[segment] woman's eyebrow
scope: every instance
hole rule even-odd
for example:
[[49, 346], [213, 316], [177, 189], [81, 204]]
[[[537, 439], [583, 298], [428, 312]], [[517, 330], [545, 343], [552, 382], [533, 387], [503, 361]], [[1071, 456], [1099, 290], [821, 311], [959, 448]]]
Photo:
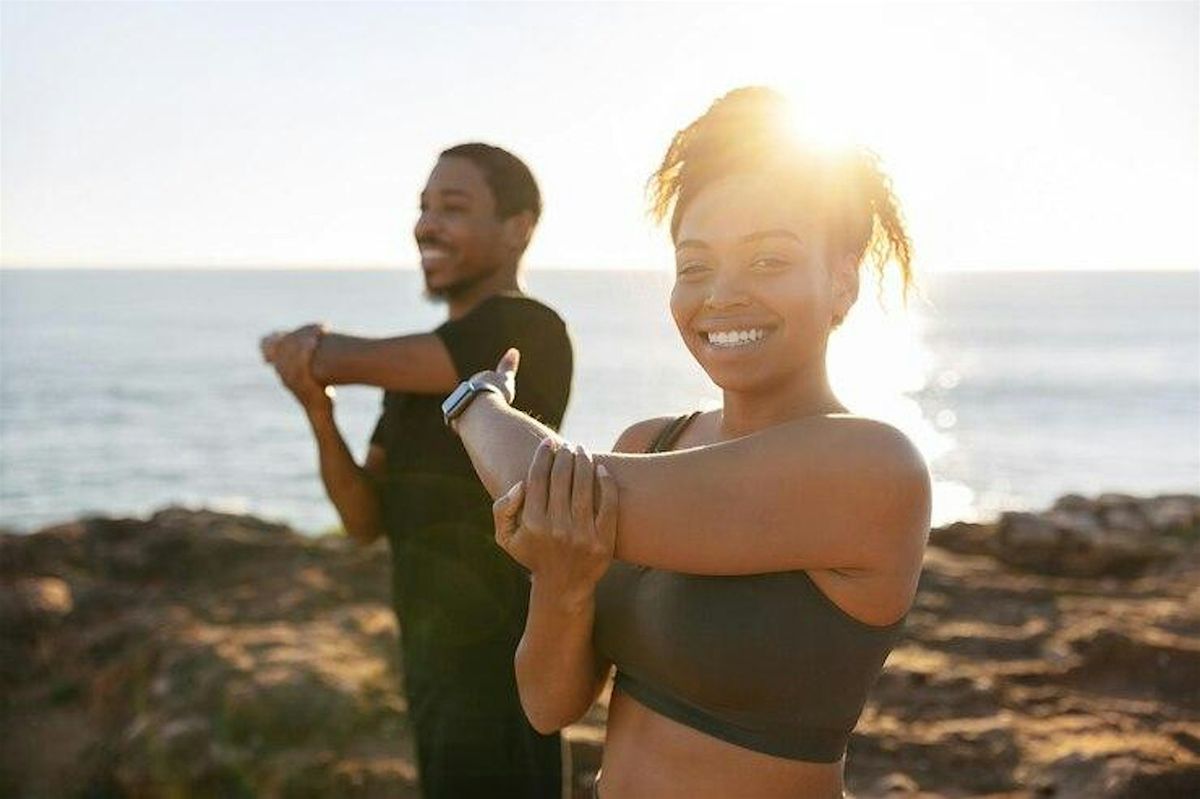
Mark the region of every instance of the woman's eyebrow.
[[766, 238], [781, 237], [793, 239], [797, 244], [803, 245], [803, 241], [794, 232], [784, 229], [769, 229], [771, 230], [760, 231], [748, 234], [740, 239], [741, 243], [748, 243], [758, 241]]
[[[739, 238], [737, 242], [741, 244], [750, 243], [769, 238], [788, 238], [803, 246], [804, 242], [798, 235], [788, 229], [769, 229], [748, 234]], [[676, 251], [688, 248], [711, 249], [711, 245], [704, 241], [696, 239], [682, 240], [676, 244]]]

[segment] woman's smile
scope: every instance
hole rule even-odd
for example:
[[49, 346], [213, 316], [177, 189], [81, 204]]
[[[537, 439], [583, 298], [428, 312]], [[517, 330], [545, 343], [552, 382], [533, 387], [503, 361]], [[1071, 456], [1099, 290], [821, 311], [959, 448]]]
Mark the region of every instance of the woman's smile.
[[760, 325], [730, 325], [700, 330], [698, 334], [702, 343], [712, 349], [726, 351], [735, 350], [742, 351], [759, 349], [763, 342], [773, 334], [776, 326]]

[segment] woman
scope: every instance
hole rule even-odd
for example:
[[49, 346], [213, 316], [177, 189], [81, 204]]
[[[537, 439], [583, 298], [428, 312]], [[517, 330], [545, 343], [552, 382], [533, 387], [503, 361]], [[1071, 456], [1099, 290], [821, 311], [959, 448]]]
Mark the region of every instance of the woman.
[[612, 453], [590, 456], [509, 407], [497, 386], [511, 387], [517, 364], [516, 351], [446, 401], [448, 414], [496, 502], [497, 542], [531, 571], [531, 607], [515, 663], [522, 702], [535, 728], [556, 731], [583, 716], [616, 666], [598, 794], [610, 799], [682, 797], [841, 797], [845, 744], [914, 596], [929, 524], [930, 489], [926, 465], [911, 443], [891, 426], [849, 414], [829, 387], [825, 363], [826, 341], [857, 299], [859, 264], [872, 252], [877, 270], [895, 260], [907, 289], [910, 278], [908, 242], [886, 177], [865, 151], [834, 155], [802, 143], [791, 130], [786, 103], [769, 89], [732, 91], [676, 136], [652, 182], [654, 208], [661, 220], [670, 206], [677, 264], [670, 311], [689, 350], [724, 394], [718, 411], [638, 422], [622, 433]]

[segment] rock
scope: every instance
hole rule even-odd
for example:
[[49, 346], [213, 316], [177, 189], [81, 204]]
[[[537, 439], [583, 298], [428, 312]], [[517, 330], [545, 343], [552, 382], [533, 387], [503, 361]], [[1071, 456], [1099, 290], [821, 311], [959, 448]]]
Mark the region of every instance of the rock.
[[0, 584], [0, 628], [17, 635], [28, 635], [47, 624], [58, 621], [70, 613], [74, 607], [72, 591], [64, 580], [54, 577], [29, 577], [18, 579], [7, 585]]
[[[325, 763], [332, 795], [415, 796], [415, 778], [398, 667], [397, 630], [391, 609], [389, 559], [360, 551], [345, 539], [318, 544], [281, 526], [242, 516], [169, 508], [146, 520], [93, 517], [30, 534], [0, 537], [0, 715], [0, 739], [21, 738], [23, 758], [11, 762], [0, 747], [0, 792], [6, 795], [82, 795], [93, 788], [105, 795], [277, 795], [302, 763]], [[65, 773], [56, 751], [79, 751], [78, 765]], [[39, 722], [53, 714], [70, 716], [71, 723], [55, 726]], [[64, 746], [63, 730], [81, 743]], [[328, 760], [312, 759], [317, 751], [332, 753]]]
[[1132, 505], [1121, 505], [1108, 508], [1102, 510], [1103, 526], [1107, 528], [1139, 534], [1151, 533], [1151, 526], [1137, 504]]
[[983, 555], [992, 553], [995, 535], [996, 525], [956, 522], [949, 525], [931, 530], [929, 540], [930, 545], [961, 554]]
[[1041, 515], [1042, 519], [1061, 531], [1071, 531], [1081, 537], [1098, 536], [1103, 530], [1103, 525], [1100, 519], [1090, 510], [1083, 511], [1055, 508]]
[[1180, 552], [1177, 543], [1157, 534], [1135, 499], [1123, 495], [1111, 494], [1102, 496], [1095, 504], [1096, 511], [1076, 499], [1060, 503], [1046, 513], [1008, 512], [1002, 514], [998, 523], [994, 549], [996, 558], [1011, 566], [1037, 573], [1092, 578], [1106, 576], [1126, 578], [1137, 576], [1153, 565], [1168, 561]]
[[166, 768], [176, 773], [189, 775], [193, 779], [199, 778], [208, 770], [206, 766], [210, 760], [210, 743], [214, 736], [212, 726], [208, 719], [200, 716], [190, 716], [168, 721], [157, 729], [156, 748]]
[[1061, 537], [1059, 530], [1052, 522], [1036, 514], [1023, 512], [1006, 512], [1001, 515], [997, 528], [997, 557], [1004, 562], [1014, 566], [1042, 570], [1055, 567], [1058, 559]]
[[1139, 503], [1139, 499], [1131, 495], [1121, 493], [1110, 492], [1101, 494], [1096, 498], [1094, 503], [1099, 509], [1104, 510], [1119, 508], [1127, 508], [1136, 509]]
[[1195, 533], [1200, 525], [1200, 502], [1194, 497], [1175, 495], [1165, 495], [1148, 500], [1143, 504], [1142, 508], [1149, 523], [1156, 532], [1170, 534], [1178, 534]]
[[1062, 510], [1070, 512], [1081, 512], [1091, 514], [1095, 512], [1095, 506], [1092, 500], [1077, 494], [1068, 494], [1060, 497], [1053, 503], [1052, 510]]
[[916, 781], [906, 774], [899, 772], [893, 772], [881, 778], [874, 784], [871, 792], [873, 795], [888, 796], [907, 795], [919, 793], [920, 788]]

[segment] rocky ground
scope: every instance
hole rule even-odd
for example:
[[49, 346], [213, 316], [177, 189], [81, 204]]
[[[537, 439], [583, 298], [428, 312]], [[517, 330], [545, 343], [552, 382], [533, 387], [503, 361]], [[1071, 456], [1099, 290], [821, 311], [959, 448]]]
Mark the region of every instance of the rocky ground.
[[[0, 797], [262, 796], [418, 797], [399, 679], [396, 625], [388, 604], [388, 556], [383, 544], [362, 550], [335, 536], [313, 539], [251, 517], [169, 508], [146, 520], [89, 518], [26, 535], [0, 534]], [[857, 797], [895, 796], [1092, 797], [1200, 797], [1200, 496], [1141, 499], [1110, 495], [1097, 498], [1065, 497], [1046, 513], [1008, 513], [992, 525], [957, 524], [935, 530], [907, 637], [890, 659], [851, 743], [847, 773]], [[598, 764], [606, 704], [570, 729], [577, 797]]]

